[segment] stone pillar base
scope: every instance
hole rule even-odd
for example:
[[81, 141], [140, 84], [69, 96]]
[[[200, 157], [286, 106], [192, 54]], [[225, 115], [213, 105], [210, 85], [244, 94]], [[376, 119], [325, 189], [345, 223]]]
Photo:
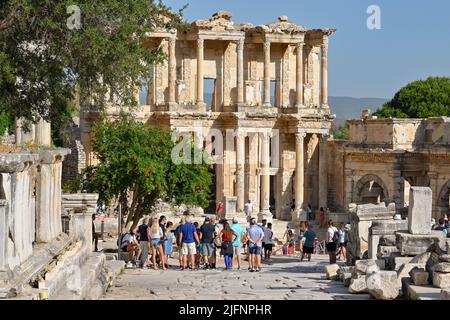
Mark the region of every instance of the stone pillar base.
[[305, 211], [301, 209], [291, 210], [291, 221], [295, 222], [300, 221], [306, 221], [307, 219], [307, 215], [306, 211]]
[[259, 212], [257, 216], [258, 218], [258, 223], [262, 222], [263, 219], [266, 219], [268, 223], [269, 222], [271, 223], [273, 219], [273, 217], [272, 213], [268, 210], [267, 211], [263, 211]]

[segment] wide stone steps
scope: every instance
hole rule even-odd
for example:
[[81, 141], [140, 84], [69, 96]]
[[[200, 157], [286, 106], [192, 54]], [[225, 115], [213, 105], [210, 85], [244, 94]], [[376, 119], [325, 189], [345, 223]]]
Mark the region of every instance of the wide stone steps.
[[58, 293], [51, 297], [51, 300], [95, 300], [100, 298], [113, 283], [117, 275], [121, 273], [125, 266], [124, 261], [110, 260], [106, 260], [106, 255], [99, 253], [94, 253], [85, 261], [77, 273], [75, 273], [67, 279], [67, 283], [65, 287], [61, 289]]

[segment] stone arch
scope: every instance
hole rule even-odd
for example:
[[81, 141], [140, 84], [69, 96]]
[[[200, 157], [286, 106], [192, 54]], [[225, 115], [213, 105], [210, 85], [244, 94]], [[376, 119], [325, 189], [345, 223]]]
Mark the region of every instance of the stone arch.
[[437, 206], [442, 208], [446, 208], [449, 209], [450, 205], [449, 201], [450, 193], [450, 180], [447, 181], [447, 182], [442, 188], [439, 194], [439, 196], [437, 200]]
[[353, 202], [358, 203], [375, 203], [382, 202], [389, 198], [388, 189], [382, 179], [376, 175], [372, 174], [366, 174], [356, 183], [353, 192]]

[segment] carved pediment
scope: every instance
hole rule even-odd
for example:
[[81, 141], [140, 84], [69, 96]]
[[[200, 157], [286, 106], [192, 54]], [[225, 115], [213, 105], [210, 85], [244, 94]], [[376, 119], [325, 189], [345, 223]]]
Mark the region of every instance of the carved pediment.
[[200, 29], [204, 29], [213, 31], [217, 31], [236, 30], [237, 28], [231, 20], [232, 14], [226, 11], [220, 11], [213, 14], [211, 18], [204, 20], [200, 19], [193, 22], [192, 25]]
[[307, 31], [306, 27], [301, 26], [289, 21], [287, 16], [280, 16], [277, 21], [264, 25], [262, 25], [258, 26], [254, 29], [262, 31], [266, 33], [287, 34], [302, 33]]

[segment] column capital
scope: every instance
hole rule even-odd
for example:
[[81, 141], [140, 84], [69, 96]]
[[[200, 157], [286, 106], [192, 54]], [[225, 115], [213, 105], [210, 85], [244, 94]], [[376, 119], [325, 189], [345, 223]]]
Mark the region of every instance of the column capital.
[[296, 49], [299, 50], [303, 49], [303, 46], [306, 44], [303, 42], [299, 42], [295, 44]]
[[197, 41], [197, 47], [199, 48], [203, 48], [204, 46], [204, 39], [202, 38], [198, 38]]
[[270, 49], [271, 41], [269, 39], [265, 39], [264, 42], [264, 49], [266, 50]]
[[236, 131], [235, 136], [238, 138], [245, 138], [247, 135], [247, 133], [243, 131]]
[[306, 136], [306, 132], [299, 132], [295, 133], [295, 135], [297, 142], [299, 142], [305, 138]]
[[173, 45], [174, 44], [176, 43], [176, 37], [169, 37], [168, 40], [169, 44]]

